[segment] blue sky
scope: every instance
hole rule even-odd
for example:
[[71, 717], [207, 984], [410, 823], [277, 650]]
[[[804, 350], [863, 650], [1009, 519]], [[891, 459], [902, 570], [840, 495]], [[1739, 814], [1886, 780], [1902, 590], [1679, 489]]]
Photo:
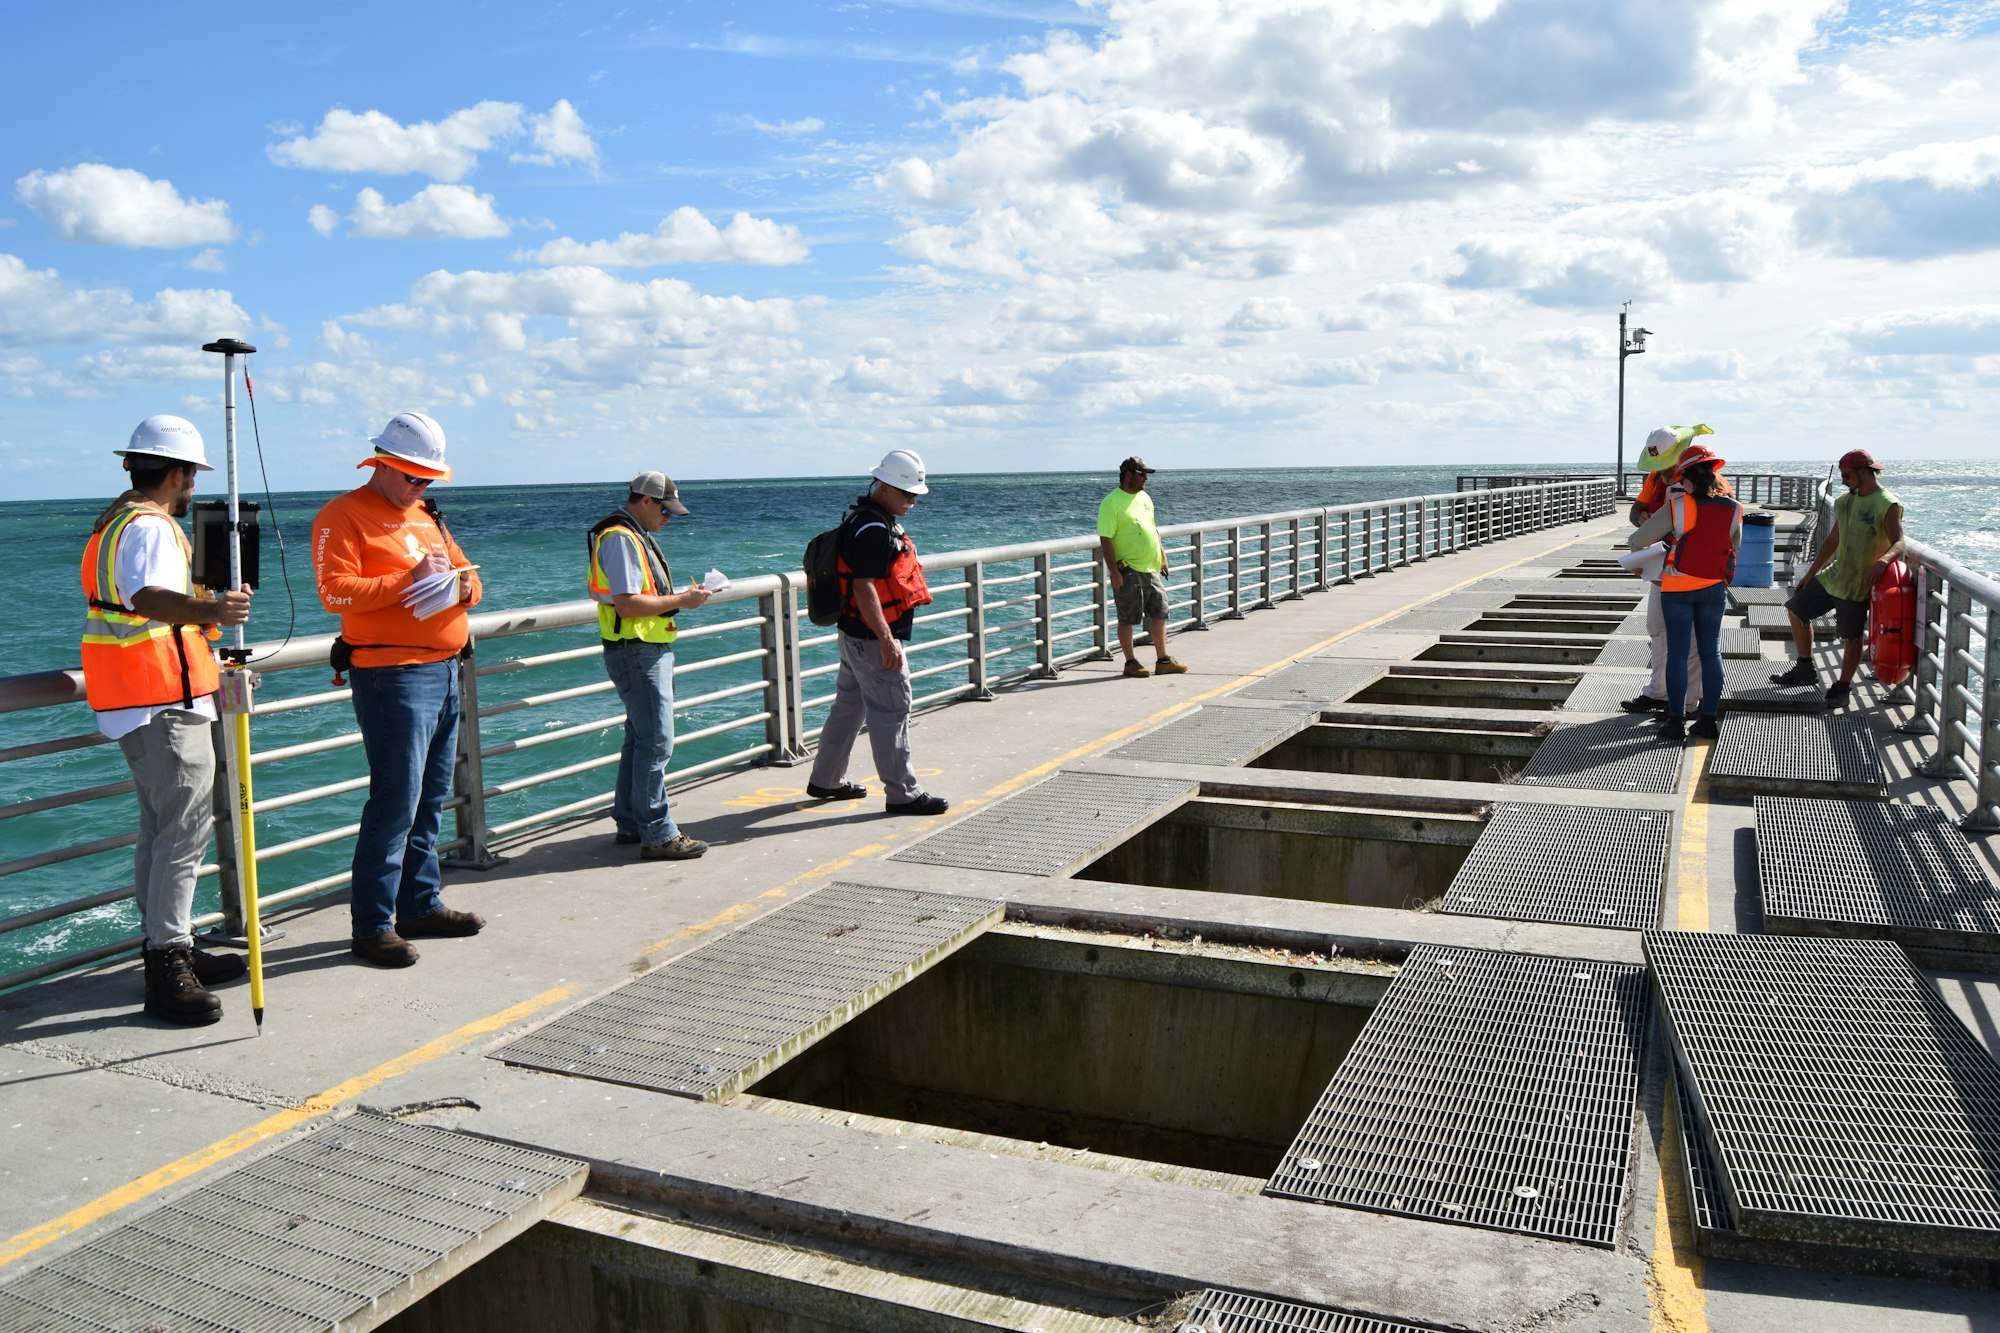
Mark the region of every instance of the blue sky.
[[390, 413], [421, 408], [444, 423], [462, 482], [609, 480], [652, 465], [686, 477], [858, 473], [887, 447], [917, 447], [937, 472], [1100, 468], [1137, 446], [1162, 466], [1608, 460], [1614, 444], [1616, 311], [1623, 300], [1656, 336], [1628, 366], [1628, 441], [1661, 422], [1706, 420], [1737, 458], [1823, 458], [1859, 442], [1888, 457], [2000, 455], [2000, 4], [1841, 5], [1820, 0], [1442, 0], [1333, 3], [936, 3], [379, 6], [201, 12], [129, 4], [17, 10], [0, 68], [0, 494], [28, 499], [107, 491], [114, 449], [149, 411], [190, 415], [220, 453], [219, 365], [197, 348], [222, 334], [248, 338], [274, 486], [338, 487]]

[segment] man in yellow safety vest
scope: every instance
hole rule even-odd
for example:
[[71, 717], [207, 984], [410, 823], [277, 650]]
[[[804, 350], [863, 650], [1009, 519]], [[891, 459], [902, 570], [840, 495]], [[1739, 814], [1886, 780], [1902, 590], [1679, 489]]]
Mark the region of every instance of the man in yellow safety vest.
[[132, 484], [97, 518], [82, 557], [81, 578], [87, 606], [81, 651], [86, 693], [103, 735], [117, 742], [133, 775], [139, 807], [133, 882], [144, 936], [145, 1011], [167, 1022], [188, 1025], [212, 1024], [223, 1016], [220, 1002], [206, 987], [245, 975], [241, 957], [208, 954], [194, 946], [190, 928], [196, 874], [213, 828], [215, 694], [220, 680], [216, 660], [200, 626], [244, 624], [251, 608], [248, 589], [229, 590], [212, 597], [195, 595], [190, 576], [191, 547], [177, 520], [189, 512], [197, 472], [208, 471], [203, 440], [193, 424], [178, 416], [154, 415], [140, 423], [121, 455]]

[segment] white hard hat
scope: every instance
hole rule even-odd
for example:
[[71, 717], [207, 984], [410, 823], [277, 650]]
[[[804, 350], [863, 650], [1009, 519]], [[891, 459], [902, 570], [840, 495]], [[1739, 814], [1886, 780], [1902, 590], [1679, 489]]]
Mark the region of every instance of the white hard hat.
[[914, 495], [927, 495], [928, 488], [925, 482], [925, 466], [920, 456], [913, 451], [899, 449], [888, 452], [870, 475], [877, 480]]
[[432, 418], [421, 412], [410, 411], [395, 414], [379, 435], [370, 440], [376, 451], [375, 457], [361, 464], [383, 462], [413, 476], [449, 481], [452, 470], [445, 461], [446, 438], [442, 429]]
[[121, 457], [146, 456], [177, 463], [191, 463], [200, 471], [214, 470], [206, 461], [204, 440], [195, 426], [184, 418], [168, 414], [157, 414], [144, 419], [134, 431], [125, 449], [113, 450], [114, 454]]

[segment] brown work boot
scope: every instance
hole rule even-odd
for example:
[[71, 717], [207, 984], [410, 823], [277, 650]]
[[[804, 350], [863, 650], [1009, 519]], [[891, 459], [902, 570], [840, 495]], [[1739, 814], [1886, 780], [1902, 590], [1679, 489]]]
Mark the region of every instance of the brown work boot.
[[1127, 658], [1124, 664], [1122, 675], [1129, 678], [1146, 678], [1152, 673], [1134, 658]]
[[145, 947], [143, 953], [146, 987], [145, 1012], [166, 1022], [188, 1026], [211, 1025], [222, 1017], [222, 1003], [204, 987], [193, 972], [190, 946], [172, 946], [159, 949]]
[[205, 986], [209, 986], [239, 979], [248, 973], [247, 961], [241, 956], [231, 953], [210, 953], [194, 946], [191, 950], [191, 968], [197, 980]]
[[377, 966], [388, 968], [402, 968], [414, 965], [420, 957], [418, 951], [396, 932], [390, 931], [372, 937], [352, 939], [350, 948], [353, 955]]
[[407, 939], [467, 937], [478, 934], [485, 924], [484, 918], [475, 913], [452, 909], [441, 905], [430, 913], [407, 922], [398, 922], [396, 933]]
[[640, 848], [640, 858], [647, 860], [689, 860], [699, 858], [708, 850], [707, 844], [683, 833], [666, 842], [644, 845]]
[[1153, 670], [1156, 675], [1185, 674], [1188, 669], [1185, 664], [1169, 656], [1162, 656], [1156, 660]]

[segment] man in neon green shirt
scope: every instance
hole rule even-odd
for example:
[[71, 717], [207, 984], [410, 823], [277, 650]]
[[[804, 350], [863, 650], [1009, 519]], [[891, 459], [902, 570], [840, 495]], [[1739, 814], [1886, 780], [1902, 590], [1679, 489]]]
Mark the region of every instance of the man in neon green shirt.
[[1834, 525], [1786, 604], [1798, 659], [1789, 670], [1771, 676], [1775, 683], [1795, 686], [1816, 684], [1811, 621], [1830, 610], [1836, 612], [1836, 630], [1843, 642], [1841, 675], [1825, 696], [1829, 708], [1846, 703], [1861, 660], [1869, 603], [1875, 585], [1905, 549], [1901, 503], [1894, 493], [1879, 485], [1880, 467], [1864, 449], [1853, 449], [1839, 459], [1839, 472], [1849, 493], [1834, 501]]
[[[1120, 464], [1119, 487], [1108, 494], [1100, 504], [1097, 527], [1102, 555], [1110, 577], [1117, 609], [1119, 642], [1125, 657], [1124, 676], [1133, 678], [1184, 673], [1187, 667], [1167, 654], [1167, 561], [1154, 522], [1154, 505], [1144, 488], [1153, 470], [1139, 456], [1130, 456]], [[1137, 661], [1134, 646], [1134, 629], [1143, 619], [1147, 624], [1157, 659], [1151, 672]]]

